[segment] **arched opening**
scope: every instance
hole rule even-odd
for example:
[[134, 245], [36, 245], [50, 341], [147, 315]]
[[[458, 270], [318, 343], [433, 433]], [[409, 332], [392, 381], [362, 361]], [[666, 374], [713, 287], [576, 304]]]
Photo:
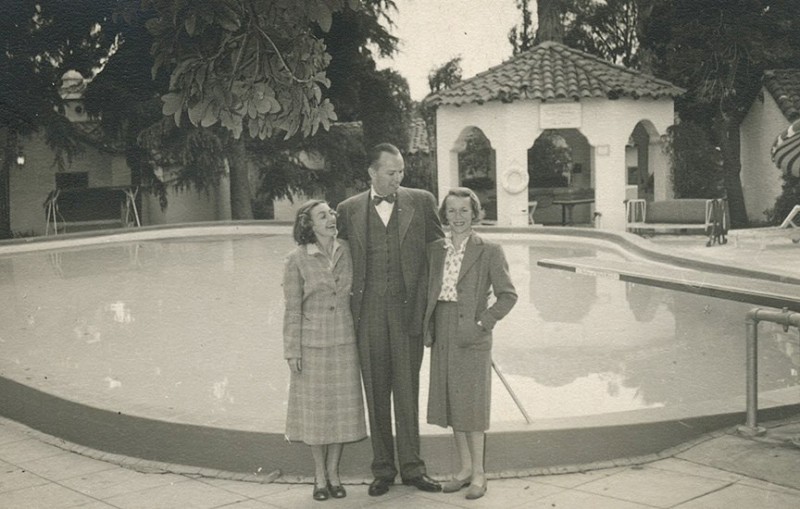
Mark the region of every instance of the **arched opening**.
[[[563, 206], [559, 206], [560, 202], [573, 199], [592, 199], [594, 195], [594, 183], [591, 167], [591, 155], [589, 143], [583, 134], [576, 129], [549, 129], [543, 131], [527, 152], [527, 166], [529, 178], [529, 202], [537, 202], [533, 214], [533, 222], [539, 224], [563, 224], [565, 219]], [[570, 224], [592, 224], [591, 202], [570, 206]]]
[[457, 153], [458, 177], [459, 185], [472, 189], [478, 196], [481, 202], [483, 210], [483, 219], [490, 221], [497, 221], [496, 163], [496, 153], [489, 140], [478, 127], [466, 127], [460, 136], [453, 151]]
[[654, 201], [655, 183], [655, 172], [650, 160], [650, 148], [653, 141], [661, 141], [655, 133], [655, 140], [651, 140], [651, 135], [647, 127], [653, 128], [649, 122], [641, 121], [636, 124], [630, 135], [625, 148], [626, 182], [626, 199], [643, 199], [649, 201]]

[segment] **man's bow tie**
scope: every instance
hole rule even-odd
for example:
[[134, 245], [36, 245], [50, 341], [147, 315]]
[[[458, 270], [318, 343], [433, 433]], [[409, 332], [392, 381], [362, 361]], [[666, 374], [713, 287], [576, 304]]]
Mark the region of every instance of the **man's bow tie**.
[[386, 196], [382, 196], [376, 195], [373, 196], [372, 201], [373, 205], [375, 206], [379, 205], [382, 201], [385, 201], [391, 204], [395, 202], [396, 198], [396, 195], [397, 194], [393, 193]]

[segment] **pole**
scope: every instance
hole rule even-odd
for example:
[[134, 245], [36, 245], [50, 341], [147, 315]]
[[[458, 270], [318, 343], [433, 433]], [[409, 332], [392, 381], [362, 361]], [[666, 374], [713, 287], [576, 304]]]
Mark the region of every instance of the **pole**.
[[527, 424], [530, 424], [532, 421], [528, 414], [517, 397], [510, 385], [505, 378], [494, 361], [492, 361], [492, 366], [495, 371], [503, 384], [509, 393], [515, 403], [523, 415], [525, 419]]

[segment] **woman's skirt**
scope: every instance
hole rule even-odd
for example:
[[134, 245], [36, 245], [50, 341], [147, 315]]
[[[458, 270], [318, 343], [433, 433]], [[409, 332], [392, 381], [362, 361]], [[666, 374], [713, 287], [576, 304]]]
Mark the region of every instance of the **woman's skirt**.
[[435, 341], [431, 348], [429, 397], [427, 419], [428, 423], [446, 427], [450, 426], [457, 432], [484, 431], [489, 430], [491, 397], [491, 351], [459, 347], [456, 341], [455, 334], [458, 328], [458, 304], [449, 302], [438, 302], [434, 312], [434, 333]]
[[301, 441], [311, 445], [318, 445], [351, 442], [363, 439], [366, 435], [363, 397], [356, 343], [320, 348], [302, 347], [302, 371], [298, 373], [291, 373], [290, 380], [287, 415], [286, 438], [291, 441]]

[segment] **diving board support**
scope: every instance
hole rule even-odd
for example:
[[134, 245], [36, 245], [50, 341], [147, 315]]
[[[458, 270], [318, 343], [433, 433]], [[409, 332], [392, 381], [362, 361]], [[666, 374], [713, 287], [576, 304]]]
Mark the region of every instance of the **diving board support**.
[[746, 424], [738, 427], [739, 433], [749, 436], [759, 436], [766, 433], [766, 429], [757, 425], [758, 401], [758, 325], [762, 320], [783, 325], [784, 331], [788, 331], [789, 326], [800, 328], [800, 313], [791, 313], [785, 308], [780, 311], [753, 308], [746, 314], [746, 363], [747, 367], [746, 380], [747, 387], [746, 396]]

